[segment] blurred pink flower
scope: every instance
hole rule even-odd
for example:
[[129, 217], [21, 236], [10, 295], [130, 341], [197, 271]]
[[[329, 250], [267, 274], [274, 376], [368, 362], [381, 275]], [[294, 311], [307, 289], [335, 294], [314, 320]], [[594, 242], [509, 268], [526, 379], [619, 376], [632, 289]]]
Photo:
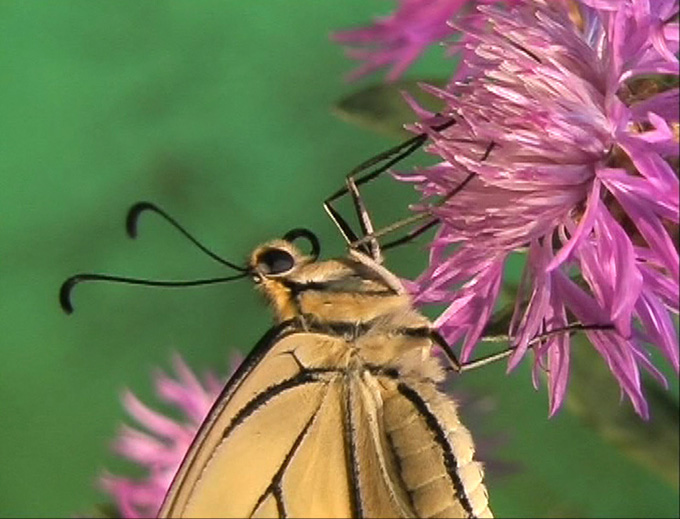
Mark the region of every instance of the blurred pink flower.
[[400, 0], [398, 6], [392, 14], [376, 19], [373, 24], [367, 27], [336, 32], [331, 36], [335, 41], [347, 45], [346, 51], [347, 57], [364, 62], [347, 77], [350, 81], [382, 68], [391, 67], [386, 77], [390, 82], [398, 79], [413, 62], [431, 45], [452, 36], [456, 31], [448, 23], [466, 4], [470, 4], [472, 0]]
[[[155, 517], [173, 478], [196, 433], [226, 381], [209, 372], [200, 380], [177, 354], [172, 360], [177, 379], [159, 371], [154, 375], [156, 392], [162, 401], [171, 405], [179, 411], [182, 421], [173, 420], [151, 409], [142, 403], [130, 392], [123, 394], [123, 404], [127, 411], [147, 432], [128, 426], [123, 426], [113, 447], [117, 453], [147, 470], [146, 476], [138, 479], [107, 474], [100, 478], [101, 487], [113, 497], [122, 518]], [[239, 362], [232, 362], [232, 367], [236, 367]]]
[[[436, 117], [414, 105], [422, 120], [413, 130], [428, 132], [432, 143], [427, 150], [443, 159], [442, 163], [397, 176], [416, 185], [426, 199], [414, 209], [432, 214], [443, 222], [431, 246], [430, 265], [413, 286], [417, 302], [449, 304], [435, 323], [450, 343], [463, 340], [462, 359], [468, 359], [493, 311], [502, 285], [504, 265], [511, 252], [529, 251], [511, 328], [517, 347], [508, 364], [512, 370], [523, 357], [532, 338], [575, 320], [587, 325], [614, 324], [615, 330], [586, 332], [641, 417], [649, 414], [641, 388], [640, 367], [663, 379], [650, 361], [648, 345], [657, 347], [676, 371], [679, 366], [677, 334], [669, 312], [678, 313], [678, 252], [674, 237], [679, 219], [678, 175], [669, 162], [678, 158], [678, 87], [642, 94], [641, 81], [649, 88], [649, 74], [678, 78], [678, 47], [677, 0], [588, 0], [584, 2], [517, 2], [511, 10], [485, 5], [460, 24], [468, 39], [466, 79], [450, 83], [446, 89], [426, 88], [448, 104], [447, 113]], [[551, 416], [563, 402], [568, 379], [570, 343], [567, 333], [553, 335], [535, 348], [534, 384], [541, 369], [547, 371]], [[427, 203], [430, 197], [445, 196], [473, 173], [471, 182], [441, 205]], [[439, 132], [432, 128], [452, 116], [457, 123]], [[487, 158], [483, 158], [490, 143], [495, 143]]]

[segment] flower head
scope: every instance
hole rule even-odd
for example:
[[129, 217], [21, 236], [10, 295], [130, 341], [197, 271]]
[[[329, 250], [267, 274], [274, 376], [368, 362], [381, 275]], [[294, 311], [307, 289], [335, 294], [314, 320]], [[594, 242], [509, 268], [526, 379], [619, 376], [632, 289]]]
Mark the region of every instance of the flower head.
[[[677, 335], [668, 310], [678, 313], [678, 251], [674, 237], [679, 219], [678, 177], [671, 164], [678, 156], [678, 87], [654, 92], [650, 75], [678, 78], [678, 25], [670, 21], [678, 11], [677, 0], [588, 1], [584, 2], [519, 2], [511, 9], [483, 5], [461, 28], [468, 32], [468, 77], [441, 90], [429, 86], [430, 91], [444, 100], [457, 123], [440, 132], [431, 128], [442, 120], [417, 108], [423, 120], [414, 129], [427, 132], [432, 140], [429, 150], [444, 161], [399, 177], [416, 184], [426, 198], [444, 196], [443, 203], [422, 203], [415, 209], [433, 214], [443, 223], [431, 247], [430, 267], [416, 280], [415, 297], [419, 303], [449, 303], [435, 324], [451, 342], [463, 339], [462, 359], [468, 359], [493, 311], [503, 280], [503, 266], [511, 253], [527, 250], [527, 262], [510, 332], [517, 342], [509, 367], [513, 368], [529, 349], [530, 341], [542, 333], [564, 327], [574, 320], [586, 325], [613, 325], [614, 330], [589, 330], [588, 336], [641, 416], [649, 414], [640, 383], [640, 368], [662, 378], [649, 359], [647, 345], [654, 344], [678, 371]], [[535, 373], [544, 368], [548, 374], [551, 415], [560, 407], [566, 390], [569, 361], [569, 339], [567, 333], [549, 335], [535, 348]], [[472, 180], [454, 196], [446, 195], [472, 174]]]
[[187, 366], [179, 356], [175, 355], [172, 362], [178, 378], [173, 378], [160, 371], [155, 375], [155, 389], [161, 400], [175, 407], [183, 418], [182, 422], [175, 421], [149, 408], [138, 400], [132, 393], [126, 392], [123, 397], [124, 406], [128, 412], [147, 432], [127, 426], [122, 427], [114, 446], [116, 452], [147, 470], [148, 474], [140, 480], [108, 474], [103, 475], [100, 480], [101, 487], [113, 497], [122, 517], [127, 518], [155, 517], [176, 472], [196, 433], [222, 388], [225, 381], [208, 372], [201, 381]]

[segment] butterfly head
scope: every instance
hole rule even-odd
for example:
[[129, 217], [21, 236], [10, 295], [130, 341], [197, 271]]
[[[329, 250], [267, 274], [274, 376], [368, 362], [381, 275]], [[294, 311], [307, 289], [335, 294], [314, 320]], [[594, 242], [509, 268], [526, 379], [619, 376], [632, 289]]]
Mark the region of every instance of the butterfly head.
[[[409, 308], [411, 303], [399, 280], [382, 266], [362, 253], [350, 250], [350, 254], [343, 258], [317, 260], [319, 249], [317, 240], [309, 231], [298, 230], [290, 232], [282, 239], [270, 241], [258, 247], [251, 255], [248, 266], [249, 273], [259, 289], [270, 302], [279, 322], [299, 317], [319, 323], [345, 321], [357, 323], [370, 321], [378, 317]], [[299, 247], [292, 241], [305, 237], [311, 246], [310, 253], [302, 252], [309, 247]]]
[[[271, 240], [257, 247], [251, 255], [248, 264], [248, 269], [254, 282], [272, 304], [276, 313], [280, 320], [288, 319], [297, 315], [299, 311], [294, 304], [293, 292], [301, 277], [305, 277], [310, 265], [316, 264], [320, 248], [318, 240], [314, 234], [305, 229], [296, 229], [286, 234], [282, 239]], [[294, 242], [303, 237], [308, 242], [311, 249], [309, 253], [304, 253]]]

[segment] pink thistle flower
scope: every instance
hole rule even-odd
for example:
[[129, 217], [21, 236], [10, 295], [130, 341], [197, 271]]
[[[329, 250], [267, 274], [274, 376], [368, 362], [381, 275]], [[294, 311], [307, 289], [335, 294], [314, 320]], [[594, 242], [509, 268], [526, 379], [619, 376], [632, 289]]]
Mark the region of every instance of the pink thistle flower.
[[175, 407], [181, 414], [184, 422], [178, 422], [151, 409], [142, 403], [130, 391], [123, 394], [123, 403], [127, 411], [147, 432], [128, 426], [123, 426], [114, 445], [114, 451], [149, 471], [145, 477], [138, 479], [104, 474], [100, 479], [101, 487], [113, 497], [121, 516], [127, 518], [155, 517], [175, 474], [197, 431], [226, 382], [212, 373], [206, 373], [202, 380], [195, 375], [178, 355], [174, 355], [172, 361], [177, 378], [173, 378], [160, 371], [155, 374], [155, 389], [161, 400]]
[[[680, 273], [676, 238], [679, 210], [678, 174], [671, 165], [678, 155], [678, 87], [650, 92], [649, 74], [678, 79], [678, 24], [670, 21], [678, 14], [678, 0], [588, 0], [583, 3], [520, 2], [510, 9], [484, 5], [461, 28], [468, 30], [467, 79], [453, 82], [444, 90], [425, 87], [448, 103], [447, 114], [458, 122], [440, 133], [431, 128], [443, 120], [414, 106], [423, 120], [413, 129], [427, 132], [432, 140], [428, 150], [445, 161], [398, 177], [414, 183], [426, 199], [444, 195], [445, 202], [433, 205], [424, 202], [414, 209], [435, 215], [443, 223], [431, 246], [430, 265], [414, 284], [416, 302], [449, 304], [435, 323], [449, 341], [463, 340], [461, 357], [468, 360], [494, 308], [503, 280], [503, 267], [510, 253], [527, 250], [526, 266], [510, 331], [517, 344], [508, 366], [514, 368], [529, 349], [530, 339], [576, 320], [586, 325], [614, 325], [615, 331], [589, 330], [587, 334], [638, 413], [647, 418], [649, 410], [641, 389], [640, 368], [666, 382], [649, 360], [649, 345], [657, 347], [677, 372], [679, 367], [678, 341], [669, 311], [678, 314]], [[551, 335], [535, 349], [534, 384], [541, 370], [547, 371], [551, 416], [561, 405], [567, 388], [570, 338], [564, 333]], [[446, 195], [471, 174], [475, 176], [460, 192], [446, 200]], [[488, 157], [482, 161], [490, 142], [495, 144]]]
[[348, 80], [353, 80], [382, 68], [391, 67], [387, 75], [388, 82], [399, 78], [418, 57], [431, 45], [455, 34], [455, 30], [448, 23], [470, 0], [400, 0], [399, 5], [392, 14], [376, 19], [372, 25], [363, 28], [340, 31], [333, 34], [332, 38], [337, 42], [348, 45], [346, 52], [347, 56], [363, 63], [348, 76]]

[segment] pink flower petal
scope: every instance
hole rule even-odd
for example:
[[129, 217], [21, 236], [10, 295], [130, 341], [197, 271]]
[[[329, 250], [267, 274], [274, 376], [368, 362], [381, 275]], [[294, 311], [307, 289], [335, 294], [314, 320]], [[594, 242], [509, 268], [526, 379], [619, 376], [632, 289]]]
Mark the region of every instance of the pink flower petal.
[[591, 230], [599, 210], [600, 182], [596, 177], [592, 184], [592, 188], [586, 203], [586, 210], [581, 218], [577, 227], [570, 239], [560, 250], [555, 256], [545, 270], [549, 271], [553, 270], [566, 261], [574, 249], [579, 243]]

